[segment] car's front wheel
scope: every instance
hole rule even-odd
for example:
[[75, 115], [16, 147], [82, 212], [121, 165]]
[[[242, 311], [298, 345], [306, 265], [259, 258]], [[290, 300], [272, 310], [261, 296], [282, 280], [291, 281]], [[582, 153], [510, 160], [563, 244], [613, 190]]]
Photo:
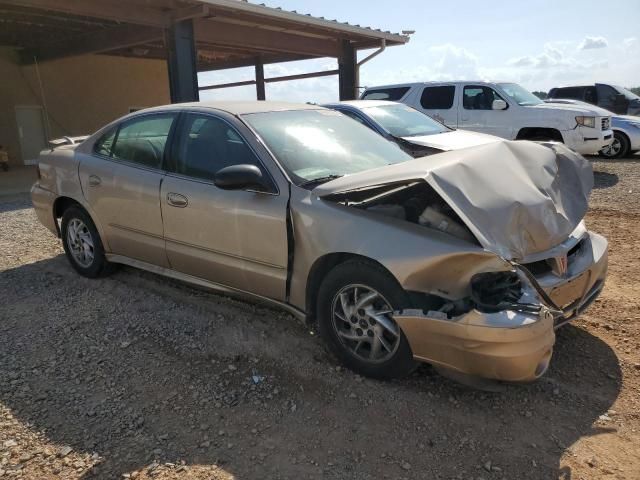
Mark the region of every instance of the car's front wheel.
[[106, 275], [112, 271], [112, 264], [106, 260], [103, 246], [97, 228], [89, 215], [80, 206], [71, 206], [63, 213], [61, 224], [61, 233], [63, 245], [66, 255], [73, 268], [84, 277], [94, 278]]
[[603, 149], [598, 153], [604, 157], [612, 159], [619, 158], [623, 158], [629, 154], [630, 147], [630, 143], [627, 137], [623, 133], [615, 131], [614, 134], [614, 139], [612, 143], [608, 146]]
[[356, 260], [340, 264], [328, 273], [321, 285], [318, 298], [317, 313], [319, 332], [334, 353], [348, 367], [358, 373], [371, 377], [385, 379], [401, 377], [411, 372], [416, 366], [408, 341], [392, 316], [392, 311], [410, 306], [408, 296], [391, 275], [379, 266], [371, 262]]

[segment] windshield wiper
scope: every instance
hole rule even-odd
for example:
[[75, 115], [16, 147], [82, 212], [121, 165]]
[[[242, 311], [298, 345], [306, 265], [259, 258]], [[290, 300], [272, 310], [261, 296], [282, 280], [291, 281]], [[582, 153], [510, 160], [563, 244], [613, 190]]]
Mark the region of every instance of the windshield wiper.
[[344, 175], [335, 174], [324, 176], [308, 180], [300, 184], [300, 186], [304, 188], [305, 187], [316, 185], [327, 182], [335, 179], [340, 178]]

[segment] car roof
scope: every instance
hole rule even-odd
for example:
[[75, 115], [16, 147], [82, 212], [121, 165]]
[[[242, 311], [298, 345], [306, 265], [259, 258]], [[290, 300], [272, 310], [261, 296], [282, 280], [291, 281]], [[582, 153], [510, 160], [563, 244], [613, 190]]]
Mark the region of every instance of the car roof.
[[193, 108], [200, 110], [212, 109], [229, 113], [235, 115], [281, 111], [308, 110], [321, 110], [323, 107], [317, 105], [300, 103], [272, 101], [202, 101], [198, 102], [181, 103], [166, 105], [145, 109], [144, 112], [186, 110]]
[[418, 86], [441, 85], [473, 84], [474, 85], [490, 85], [506, 83], [513, 83], [515, 82], [507, 81], [471, 80], [445, 80], [441, 81], [434, 81], [414, 82], [398, 84], [379, 85], [375, 86], [367, 87], [365, 91], [389, 88], [396, 88]]

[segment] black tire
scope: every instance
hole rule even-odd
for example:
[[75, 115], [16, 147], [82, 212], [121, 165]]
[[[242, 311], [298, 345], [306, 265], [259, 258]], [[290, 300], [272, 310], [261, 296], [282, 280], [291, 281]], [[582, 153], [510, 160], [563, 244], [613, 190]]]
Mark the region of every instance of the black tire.
[[630, 154], [630, 142], [627, 136], [623, 132], [614, 131], [614, 141], [611, 146], [603, 149], [599, 152], [601, 156], [611, 159], [623, 158]]
[[399, 339], [395, 350], [385, 353], [391, 357], [377, 362], [366, 361], [353, 353], [347, 344], [338, 334], [338, 330], [333, 319], [334, 302], [338, 302], [338, 294], [345, 288], [351, 285], [357, 285], [374, 290], [382, 296], [382, 301], [386, 301], [394, 310], [409, 307], [409, 297], [393, 276], [375, 263], [362, 260], [353, 260], [341, 264], [332, 269], [323, 280], [319, 290], [317, 308], [318, 329], [321, 337], [326, 341], [330, 349], [346, 366], [357, 373], [370, 377], [381, 379], [399, 378], [408, 375], [418, 365], [413, 359], [412, 351], [402, 330], [393, 321], [399, 335]]
[[[111, 263], [106, 260], [103, 245], [94, 223], [88, 213], [80, 207], [74, 205], [66, 209], [63, 214], [61, 224], [61, 234], [63, 246], [67, 257], [73, 268], [81, 275], [90, 278], [95, 278], [107, 275], [113, 271], [114, 267]], [[68, 233], [69, 226], [73, 220], [79, 220], [86, 228], [93, 244], [93, 257], [90, 263], [86, 265], [81, 264], [73, 254]]]

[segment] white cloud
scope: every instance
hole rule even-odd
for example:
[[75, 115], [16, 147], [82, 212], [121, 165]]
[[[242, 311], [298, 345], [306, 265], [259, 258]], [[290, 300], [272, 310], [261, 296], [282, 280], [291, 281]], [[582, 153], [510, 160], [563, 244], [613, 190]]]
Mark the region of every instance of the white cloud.
[[580, 50], [599, 49], [608, 47], [608, 42], [606, 38], [599, 36], [592, 37], [586, 36], [579, 45], [578, 48]]
[[623, 44], [626, 48], [630, 49], [638, 46], [639, 44], [638, 38], [634, 37], [630, 37], [623, 40]]

